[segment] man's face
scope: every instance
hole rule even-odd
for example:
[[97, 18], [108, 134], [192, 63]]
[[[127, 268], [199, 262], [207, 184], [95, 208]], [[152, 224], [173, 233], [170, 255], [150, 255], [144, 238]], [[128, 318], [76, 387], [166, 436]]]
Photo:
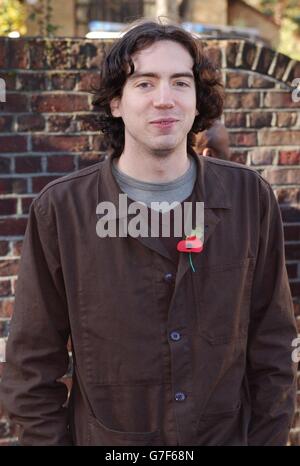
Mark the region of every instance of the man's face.
[[[135, 68], [134, 74], [129, 77], [124, 85], [122, 97], [113, 99], [110, 105], [113, 116], [122, 117], [125, 127], [125, 144], [126, 150], [141, 150], [158, 154], [167, 154], [179, 150], [186, 151], [186, 137], [192, 126], [197, 113], [195, 85], [193, 73], [193, 59], [187, 50], [179, 43], [167, 40], [155, 42], [147, 48], [133, 54], [132, 58]], [[167, 123], [162, 120], [174, 119]]]

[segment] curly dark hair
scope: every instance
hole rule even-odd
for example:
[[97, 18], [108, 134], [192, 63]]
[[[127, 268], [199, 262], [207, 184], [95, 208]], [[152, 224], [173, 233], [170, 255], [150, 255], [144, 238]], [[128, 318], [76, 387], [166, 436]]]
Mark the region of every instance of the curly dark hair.
[[[100, 74], [100, 89], [94, 89], [96, 96], [93, 102], [95, 110], [100, 112], [98, 119], [100, 130], [107, 135], [107, 145], [114, 155], [118, 156], [122, 153], [124, 146], [124, 124], [122, 118], [112, 117], [110, 103], [114, 97], [121, 97], [123, 88], [128, 76], [134, 74], [134, 64], [131, 57], [134, 53], [150, 46], [155, 42], [162, 40], [171, 40], [179, 43], [186, 48], [194, 60], [193, 71], [195, 80], [196, 96], [196, 106], [199, 113], [195, 118], [193, 125], [187, 136], [187, 150], [195, 145], [196, 140], [195, 134], [211, 127], [214, 121], [220, 117], [223, 109], [224, 93], [220, 70], [211, 62], [205, 54], [199, 39], [175, 23], [162, 24], [159, 20], [149, 20], [141, 19], [132, 23], [120, 39], [114, 42], [104, 59]], [[127, 71], [130, 66], [130, 72]]]

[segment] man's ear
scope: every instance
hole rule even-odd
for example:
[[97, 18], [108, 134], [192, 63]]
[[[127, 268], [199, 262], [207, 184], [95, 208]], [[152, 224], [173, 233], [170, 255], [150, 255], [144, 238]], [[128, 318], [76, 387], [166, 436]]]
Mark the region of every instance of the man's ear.
[[209, 148], [204, 148], [202, 152], [202, 155], [208, 157], [213, 157], [213, 153], [211, 149]]
[[110, 106], [111, 112], [114, 117], [119, 117], [121, 116], [119, 106], [120, 108], [120, 98], [118, 97], [114, 97], [110, 102]]

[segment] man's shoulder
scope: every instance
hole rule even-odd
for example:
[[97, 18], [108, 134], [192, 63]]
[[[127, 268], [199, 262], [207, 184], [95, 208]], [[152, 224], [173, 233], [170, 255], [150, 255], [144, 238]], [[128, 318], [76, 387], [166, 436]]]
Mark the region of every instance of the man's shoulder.
[[258, 170], [253, 167], [240, 163], [227, 160], [213, 158], [200, 155], [198, 157], [202, 158], [204, 166], [212, 170], [215, 174], [219, 175], [223, 182], [226, 181], [231, 182], [235, 180], [242, 183], [248, 180], [260, 184], [264, 185], [265, 188], [270, 187], [268, 181], [260, 174]]
[[94, 180], [97, 176], [102, 165], [105, 160], [100, 160], [102, 161], [97, 162], [92, 165], [78, 170], [69, 174], [63, 176], [52, 181], [45, 185], [36, 197], [34, 201], [40, 201], [44, 198], [50, 196], [57, 196], [65, 192], [74, 191], [83, 189], [84, 184], [89, 183], [90, 179]]

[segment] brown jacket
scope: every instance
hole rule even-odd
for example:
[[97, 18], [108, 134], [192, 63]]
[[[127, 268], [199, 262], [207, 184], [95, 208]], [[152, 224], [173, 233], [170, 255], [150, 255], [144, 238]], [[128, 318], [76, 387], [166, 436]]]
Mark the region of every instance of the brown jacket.
[[[205, 202], [205, 239], [203, 253], [193, 255], [195, 273], [191, 270], [187, 253], [180, 253], [178, 267], [159, 238], [99, 238], [96, 234], [96, 206], [101, 201], [112, 201], [117, 207], [119, 190], [111, 172], [111, 158], [48, 184], [33, 202], [26, 232], [17, 287], [16, 301], [7, 348], [7, 360], [3, 376], [1, 397], [13, 420], [21, 426], [20, 443], [27, 445], [282, 445], [286, 443], [295, 407], [296, 383], [296, 364], [292, 362], [292, 341], [297, 335], [284, 257], [283, 231], [279, 208], [271, 187], [256, 171], [242, 165], [191, 154], [197, 159], [198, 175], [192, 199]], [[67, 370], [69, 360], [66, 345], [69, 335], [72, 340], [74, 363], [73, 387], [68, 405], [65, 385], [58, 381]]]

